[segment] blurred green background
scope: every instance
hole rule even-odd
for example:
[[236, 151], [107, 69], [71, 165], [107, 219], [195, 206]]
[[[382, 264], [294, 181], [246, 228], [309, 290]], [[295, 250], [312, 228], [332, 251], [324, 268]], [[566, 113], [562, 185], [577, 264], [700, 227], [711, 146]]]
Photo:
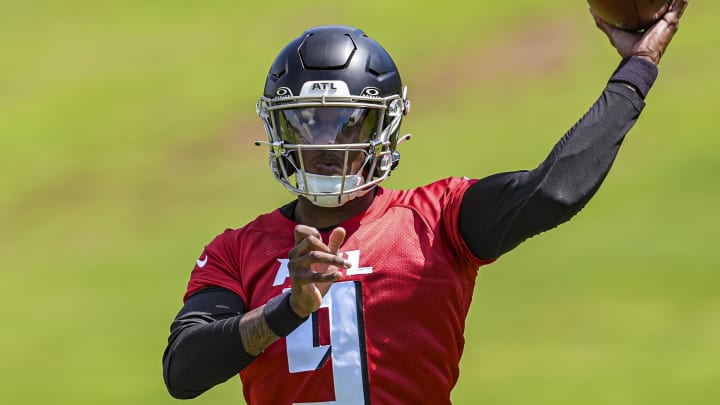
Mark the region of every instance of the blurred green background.
[[[585, 0], [481, 2], [451, 0], [429, 4], [404, 0], [385, 2], [317, 0], [313, 2], [159, 1], [5, 1], [0, 16], [0, 257], [0, 297], [4, 314], [0, 337], [0, 404], [173, 404], [163, 385], [160, 361], [170, 322], [179, 308], [192, 265], [206, 243], [226, 227], [237, 227], [292, 198], [271, 177], [264, 150], [251, 143], [266, 136], [253, 110], [271, 61], [284, 44], [310, 26], [331, 23], [358, 25], [391, 51], [408, 85], [413, 108], [403, 127], [415, 137], [402, 147], [403, 164], [385, 185], [398, 188], [417, 186], [448, 175], [480, 177], [499, 171], [532, 168], [544, 158], [554, 143], [593, 103], [619, 59], [588, 14]], [[720, 4], [694, 0], [684, 17], [682, 30], [670, 48], [641, 120], [628, 137], [614, 168], [597, 197], [570, 224], [531, 240], [480, 272], [466, 335], [466, 348], [453, 400], [457, 404], [716, 404], [720, 395], [720, 283], [718, 147]], [[241, 384], [235, 378], [195, 400], [197, 404], [242, 404]]]

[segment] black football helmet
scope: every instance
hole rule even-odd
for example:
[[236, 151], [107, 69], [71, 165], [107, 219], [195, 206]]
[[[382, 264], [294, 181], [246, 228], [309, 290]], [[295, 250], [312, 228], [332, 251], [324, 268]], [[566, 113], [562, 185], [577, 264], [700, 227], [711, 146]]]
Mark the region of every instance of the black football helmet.
[[[264, 94], [257, 103], [257, 111], [263, 122], [270, 141], [255, 143], [269, 145], [270, 166], [276, 179], [294, 195], [302, 195], [318, 206], [339, 206], [356, 197], [364, 194], [388, 177], [399, 161], [398, 144], [410, 136], [399, 137], [400, 124], [403, 116], [408, 113], [410, 105], [396, 65], [383, 47], [359, 29], [347, 26], [322, 26], [309, 29], [288, 44], [279, 54], [270, 68], [265, 85]], [[334, 171], [319, 173], [306, 163], [307, 157], [314, 153], [334, 154], [335, 158], [326, 158], [324, 167], [336, 167]], [[352, 166], [360, 170], [350, 172], [350, 161], [361, 162]]]

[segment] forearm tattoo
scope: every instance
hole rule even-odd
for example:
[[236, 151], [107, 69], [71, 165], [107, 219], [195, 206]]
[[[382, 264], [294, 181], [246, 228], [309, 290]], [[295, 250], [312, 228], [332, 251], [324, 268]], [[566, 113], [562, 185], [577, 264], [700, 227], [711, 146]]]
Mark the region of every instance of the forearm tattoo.
[[253, 356], [256, 356], [263, 352], [265, 348], [278, 339], [279, 337], [275, 335], [268, 325], [263, 314], [264, 305], [243, 315], [240, 321], [240, 331], [242, 343], [247, 353]]

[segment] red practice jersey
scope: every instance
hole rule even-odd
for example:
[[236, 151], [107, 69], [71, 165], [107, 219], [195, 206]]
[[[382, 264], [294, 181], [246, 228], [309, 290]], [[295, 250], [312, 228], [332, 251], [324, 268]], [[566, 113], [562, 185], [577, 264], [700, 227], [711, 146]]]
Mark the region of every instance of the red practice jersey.
[[[463, 333], [478, 267], [489, 262], [475, 258], [463, 241], [459, 231], [458, 220], [462, 196], [474, 180], [449, 178], [416, 189], [400, 191], [379, 188], [369, 209], [341, 224], [348, 233], [340, 251], [352, 264], [345, 277], [332, 285], [320, 309], [290, 335], [273, 343], [251, 364], [240, 373], [246, 400], [250, 404], [386, 404], [409, 403], [447, 404], [459, 374], [459, 363], [464, 343]], [[225, 231], [207, 246], [192, 273], [186, 297], [203, 287], [218, 286], [233, 291], [244, 300], [247, 310], [257, 308], [290, 287], [287, 264], [289, 251], [294, 247], [294, 222], [276, 210], [257, 218], [243, 228]], [[326, 244], [329, 233], [322, 233]]]

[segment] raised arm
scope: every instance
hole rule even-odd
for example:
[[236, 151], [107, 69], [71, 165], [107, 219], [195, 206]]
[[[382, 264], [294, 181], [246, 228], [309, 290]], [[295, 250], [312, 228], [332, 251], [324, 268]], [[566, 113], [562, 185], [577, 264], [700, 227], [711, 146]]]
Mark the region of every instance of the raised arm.
[[480, 259], [493, 259], [509, 251], [527, 239], [567, 221], [582, 209], [598, 189], [609, 171], [625, 136], [635, 123], [644, 105], [644, 98], [657, 76], [657, 65], [678, 28], [679, 19], [687, 5], [687, 0], [676, 0], [662, 19], [643, 33], [627, 32], [609, 25], [595, 16], [596, 24], [608, 37], [623, 59], [601, 96], [575, 126], [562, 137], [545, 160], [534, 170], [497, 174], [478, 181], [467, 190], [463, 199], [459, 220], [461, 233], [471, 251]]

